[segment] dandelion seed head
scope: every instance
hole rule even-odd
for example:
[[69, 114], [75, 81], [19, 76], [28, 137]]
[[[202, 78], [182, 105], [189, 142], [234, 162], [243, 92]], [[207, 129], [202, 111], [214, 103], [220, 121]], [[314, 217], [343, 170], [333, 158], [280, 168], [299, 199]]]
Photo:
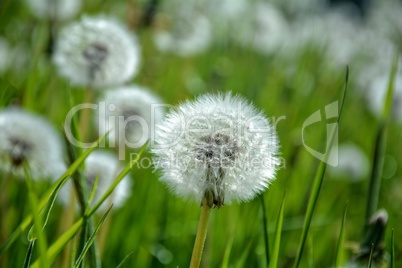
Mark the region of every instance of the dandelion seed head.
[[251, 6], [249, 10], [246, 10], [244, 16], [247, 20], [237, 20], [237, 25], [234, 37], [233, 38], [241, 44], [253, 48], [258, 52], [266, 54], [277, 52], [286, 41], [288, 37], [289, 28], [286, 20], [280, 11], [274, 6], [268, 3], [258, 2]]
[[171, 22], [168, 29], [160, 29], [155, 33], [154, 38], [155, 45], [160, 51], [173, 53], [183, 57], [198, 54], [206, 50], [209, 46], [212, 40], [212, 32], [211, 25], [207, 17], [193, 11], [186, 12], [177, 13], [177, 16], [171, 18]]
[[[352, 182], [360, 181], [364, 179], [368, 176], [369, 172], [369, 160], [367, 156], [360, 147], [352, 143], [346, 143], [339, 146], [337, 151], [338, 163], [337, 167], [328, 166], [328, 172], [335, 178], [345, 178]], [[336, 152], [332, 150], [329, 158], [335, 157]]]
[[44, 119], [38, 116], [17, 108], [8, 108], [0, 112], [0, 169], [6, 172], [10, 172], [19, 177], [24, 177], [23, 163], [26, 162], [29, 167], [30, 175], [35, 179], [54, 178], [58, 178], [66, 169], [63, 157], [63, 147], [60, 138], [54, 128]]
[[218, 207], [233, 200], [246, 201], [251, 199], [266, 189], [275, 176], [279, 164], [278, 151], [279, 144], [275, 130], [266, 117], [251, 104], [239, 96], [233, 96], [229, 93], [216, 95], [206, 94], [193, 101], [186, 101], [170, 112], [162, 123], [157, 126], [155, 134], [155, 144], [152, 150], [155, 156], [155, 164], [162, 172], [161, 180], [176, 194], [187, 199], [191, 199], [201, 202], [204, 197], [211, 200], [211, 204]]
[[140, 52], [136, 37], [125, 27], [114, 19], [105, 17], [83, 17], [81, 21], [73, 23], [62, 30], [56, 45], [56, 51], [54, 55], [54, 61], [62, 75], [68, 78], [73, 84], [77, 85], [90, 86], [96, 88], [102, 88], [120, 85], [131, 79], [138, 71], [140, 60]]
[[79, 11], [82, 5], [81, 0], [27, 0], [25, 1], [35, 16], [40, 19], [64, 20], [71, 18], [76, 15]]
[[117, 145], [121, 142], [127, 141], [131, 144], [136, 144], [136, 147], [142, 147], [149, 138], [154, 125], [158, 123], [163, 119], [164, 113], [164, 107], [153, 107], [156, 105], [162, 104], [162, 100], [158, 96], [154, 94], [147, 88], [139, 86], [127, 86], [111, 90], [106, 93], [103, 100], [105, 101], [106, 109], [106, 113], [99, 114], [99, 123], [100, 134], [103, 135], [110, 130], [108, 138]]

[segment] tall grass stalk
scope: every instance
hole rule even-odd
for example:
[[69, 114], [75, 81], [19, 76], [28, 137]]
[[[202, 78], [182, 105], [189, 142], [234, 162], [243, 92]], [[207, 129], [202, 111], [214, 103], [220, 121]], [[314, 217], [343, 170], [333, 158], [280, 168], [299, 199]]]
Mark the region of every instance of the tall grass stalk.
[[395, 77], [398, 69], [398, 56], [396, 56], [392, 64], [389, 80], [388, 87], [379, 127], [377, 132], [374, 153], [373, 157], [371, 177], [370, 179], [367, 199], [365, 221], [366, 219], [365, 232], [367, 229], [367, 224], [370, 218], [376, 211], [378, 207], [378, 203], [381, 185], [381, 181], [385, 151], [388, 126], [392, 109], [392, 107], [394, 92]]
[[349, 68], [347, 68], [345, 80], [345, 84], [342, 97], [340, 106], [339, 115], [337, 119], [337, 123], [331, 134], [323, 161], [322, 160], [320, 164], [314, 180], [313, 186], [308, 205], [305, 220], [303, 226], [301, 241], [299, 247], [297, 255], [295, 260], [294, 267], [299, 267], [307, 237], [311, 222], [312, 218], [321, 188], [323, 181], [328, 159], [338, 128], [343, 108], [348, 86]]
[[278, 263], [279, 258], [280, 246], [282, 230], [283, 222], [284, 208], [285, 198], [285, 194], [282, 201], [277, 220], [277, 222], [275, 234], [275, 240], [274, 245], [271, 256], [273, 256], [272, 257], [269, 264], [269, 268], [276, 268]]
[[264, 237], [265, 254], [266, 258], [266, 265], [268, 266], [270, 262], [269, 245], [268, 228], [268, 224], [267, 220], [265, 202], [264, 197], [262, 194], [260, 197], [262, 212], [262, 218]]
[[35, 192], [32, 180], [29, 173], [29, 169], [26, 162], [24, 164], [24, 169], [28, 191], [28, 195], [31, 212], [33, 216], [34, 223], [33, 230], [35, 237], [31, 240], [38, 240], [39, 250], [39, 257], [40, 267], [46, 268], [51, 266], [49, 266], [48, 259], [46, 255], [47, 249], [47, 243], [45, 234], [42, 229], [43, 225], [43, 221], [39, 214], [40, 210], [38, 203], [39, 203], [37, 198]]
[[342, 255], [342, 247], [344, 239], [344, 230], [346, 219], [347, 212], [348, 206], [349, 203], [347, 203], [345, 207], [345, 209], [343, 215], [340, 232], [339, 235], [337, 248], [335, 258], [335, 267], [340, 267], [340, 263]]

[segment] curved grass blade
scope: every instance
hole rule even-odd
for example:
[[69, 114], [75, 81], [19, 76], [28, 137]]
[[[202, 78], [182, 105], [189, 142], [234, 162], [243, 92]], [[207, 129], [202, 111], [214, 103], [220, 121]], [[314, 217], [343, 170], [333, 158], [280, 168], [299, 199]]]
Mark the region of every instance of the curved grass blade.
[[346, 218], [348, 206], [348, 202], [345, 207], [345, 208], [341, 225], [341, 227], [338, 242], [335, 258], [335, 267], [340, 267], [340, 264], [342, 252], [342, 248], [344, 237], [344, 229]]
[[379, 127], [377, 132], [376, 139], [374, 154], [373, 158], [372, 169], [368, 192], [366, 208], [366, 222], [365, 231], [367, 231], [367, 224], [370, 218], [377, 210], [378, 206], [378, 202], [381, 185], [381, 180], [383, 168], [383, 160], [385, 152], [387, 132], [388, 128], [388, 124], [390, 117], [392, 109], [393, 97], [395, 78], [398, 67], [398, 56], [396, 56], [393, 63], [390, 76], [386, 98], [384, 105], [382, 116]]
[[372, 244], [369, 257], [368, 268], [371, 268], [372, 267], [373, 255], [374, 248], [374, 244]]
[[112, 207], [111, 205], [110, 207], [104, 214], [96, 227], [94, 231], [85, 245], [82, 251], [76, 261], [74, 265], [74, 268], [75, 268], [79, 267], [89, 249], [93, 243], [96, 237], [96, 236], [105, 220], [107, 217]]
[[[69, 229], [59, 237], [57, 241], [50, 246], [47, 252], [48, 259], [52, 262], [65, 246], [76, 234], [80, 229], [84, 223], [85, 219], [91, 217], [109, 196], [113, 191], [121, 180], [125, 177], [132, 167], [136, 165], [147, 145], [146, 143], [137, 155], [121, 172], [117, 177], [112, 185], [108, 189], [102, 197], [92, 209], [88, 210], [88, 212], [82, 217]], [[34, 261], [36, 262], [30, 267], [35, 268], [40, 268], [38, 261]]]
[[224, 268], [230, 267], [229, 266], [229, 261], [232, 248], [234, 243], [235, 236], [236, 235], [232, 234], [229, 240], [228, 240], [226, 248], [224, 253], [221, 267]]
[[[96, 148], [98, 147], [100, 142], [104, 139], [108, 133], [100, 138], [73, 163], [68, 169], [50, 188], [44, 195], [39, 202], [39, 207], [42, 208], [48, 201], [51, 194], [55, 189], [60, 182], [66, 177], [71, 176], [78, 168], [84, 161], [89, 154]], [[33, 215], [29, 214], [16, 229], [4, 244], [0, 247], [0, 256], [4, 254], [16, 240], [26, 229], [31, 224], [32, 220], [32, 216]]]
[[247, 261], [247, 259], [250, 253], [253, 242], [254, 241], [250, 241], [243, 251], [242, 255], [240, 257], [237, 261], [235, 266], [236, 268], [240, 268], [247, 267], [246, 263]]
[[135, 253], [135, 251], [133, 251], [131, 252], [124, 257], [124, 258], [119, 264], [116, 268], [121, 268], [123, 264], [124, 264], [127, 259]]
[[262, 218], [264, 237], [264, 241], [266, 260], [266, 265], [268, 266], [270, 262], [269, 246], [268, 227], [267, 219], [266, 214], [266, 210], [264, 196], [262, 195], [260, 196], [262, 211]]
[[88, 201], [87, 208], [90, 207], [91, 204], [95, 196], [96, 191], [98, 184], [100, 175], [96, 176], [94, 183], [92, 187], [91, 192], [89, 196]]
[[28, 170], [29, 169], [28, 164], [24, 161], [24, 171], [26, 178], [26, 182], [28, 190], [28, 195], [31, 212], [33, 216], [34, 225], [33, 230], [35, 234], [34, 239], [29, 241], [38, 240], [39, 248], [39, 255], [40, 255], [39, 259], [41, 267], [45, 268], [49, 267], [49, 263], [46, 255], [47, 249], [47, 243], [45, 234], [43, 232], [43, 226], [42, 219], [39, 214], [39, 210], [38, 201], [36, 195], [34, 191], [33, 183]]
[[269, 268], [276, 268], [278, 263], [280, 247], [281, 237], [282, 232], [283, 220], [284, 210], [285, 194], [283, 198], [282, 202], [278, 216], [275, 234], [275, 240], [274, 245], [271, 256], [271, 259], [269, 264]]
[[346, 95], [348, 86], [349, 69], [348, 67], [346, 71], [345, 84], [341, 101], [339, 115], [337, 119], [337, 123], [331, 134], [330, 138], [331, 137], [325, 152], [324, 160], [320, 164], [314, 180], [312, 191], [309, 201], [308, 205], [305, 219], [303, 227], [301, 240], [298, 251], [295, 261], [294, 267], [299, 267], [307, 237], [311, 222], [320, 191], [324, 176], [326, 168], [326, 162], [328, 161], [331, 148], [335, 138], [341, 117]]
[[[52, 210], [54, 203], [58, 193], [61, 188], [62, 185], [69, 176], [67, 175], [58, 183], [54, 191], [52, 192], [50, 197], [48, 201], [42, 209], [40, 213], [41, 216], [45, 215], [45, 217], [43, 223], [42, 232], [46, 226], [47, 225], [51, 210]], [[33, 232], [33, 226], [32, 226], [28, 233], [28, 240], [31, 241], [35, 239], [36, 239]]]
[[35, 242], [35, 240], [33, 240], [29, 242], [28, 250], [27, 253], [26, 257], [24, 261], [23, 268], [28, 268], [30, 264], [31, 259], [34, 246]]
[[392, 229], [391, 240], [391, 253], [390, 268], [395, 268], [395, 253], [394, 236], [394, 229]]

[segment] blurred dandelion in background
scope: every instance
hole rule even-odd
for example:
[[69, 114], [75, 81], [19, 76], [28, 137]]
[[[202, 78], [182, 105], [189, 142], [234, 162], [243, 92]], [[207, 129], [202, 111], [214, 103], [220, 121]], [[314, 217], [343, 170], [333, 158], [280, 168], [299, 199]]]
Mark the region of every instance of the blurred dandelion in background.
[[[346, 143], [339, 146], [337, 154], [338, 160], [338, 164], [336, 167], [328, 166], [328, 171], [331, 175], [332, 178], [341, 179], [346, 179], [351, 182], [365, 180], [369, 174], [370, 168], [370, 163], [368, 157], [365, 153], [360, 147], [353, 143]], [[335, 151], [331, 151], [330, 158], [336, 155]]]
[[271, 4], [267, 3], [261, 1], [253, 4], [250, 4], [243, 15], [241, 19], [236, 20], [236, 25], [234, 28], [237, 30], [232, 32], [234, 40], [247, 47], [250, 47], [258, 52], [265, 54], [268, 54], [276, 52], [286, 43], [289, 37], [289, 29], [288, 24], [281, 11]]
[[23, 164], [26, 163], [29, 168], [29, 172], [33, 179], [44, 179], [48, 178], [57, 179], [66, 170], [66, 166], [63, 157], [64, 152], [61, 140], [55, 129], [43, 118], [24, 110], [16, 108], [8, 108], [0, 111], [0, 167], [4, 172], [13, 174], [20, 177], [24, 177], [24, 173]]
[[240, 96], [234, 96], [230, 94], [203, 95], [194, 101], [187, 101], [168, 113], [163, 123], [157, 126], [153, 151], [155, 155], [155, 165], [161, 169], [163, 175], [160, 179], [177, 195], [187, 199], [192, 199], [200, 203], [206, 195], [211, 198], [209, 206], [221, 206], [234, 200], [241, 201], [248, 201], [266, 189], [275, 176], [279, 164], [278, 153], [278, 139], [274, 128], [266, 117], [251, 104]]
[[73, 23], [62, 30], [57, 41], [54, 57], [54, 62], [57, 66], [61, 74], [67, 78], [75, 85], [88, 86], [95, 89], [121, 85], [131, 79], [138, 71], [140, 60], [140, 50], [135, 35], [129, 32], [127, 28], [114, 19], [106, 17], [89, 17], [85, 16], [78, 22]]
[[122, 87], [112, 89], [106, 92], [104, 98], [100, 101], [104, 101], [106, 106], [105, 113], [98, 113], [97, 122], [101, 136], [110, 130], [109, 135], [109, 146], [113, 145], [128, 144], [136, 144], [137, 148], [142, 147], [150, 137], [155, 125], [162, 121], [164, 114], [164, 107], [156, 107], [152, 106], [162, 104], [162, 100], [147, 88], [135, 85]]
[[212, 41], [212, 27], [209, 19], [194, 8], [184, 8], [182, 7], [175, 11], [173, 15], [170, 15], [166, 21], [166, 25], [162, 25], [157, 29], [155, 31], [154, 38], [154, 42], [159, 51], [172, 53], [181, 56], [190, 56], [201, 53], [209, 47]]
[[[391, 67], [389, 63], [381, 61], [382, 62], [374, 62], [374, 64], [363, 69], [358, 78], [361, 93], [366, 100], [367, 101], [369, 109], [374, 115], [381, 116], [388, 88], [389, 78], [389, 72]], [[402, 123], [402, 60], [399, 60], [398, 66], [398, 70], [395, 77], [394, 86], [394, 96], [392, 109], [392, 115], [398, 122]]]
[[45, 20], [53, 20], [58, 21], [65, 20], [69, 19], [73, 17], [78, 13], [81, 8], [82, 3], [81, 0], [69, 0], [67, 1], [63, 0], [24, 0], [29, 7], [32, 12], [37, 18]]
[[10, 55], [10, 48], [8, 43], [7, 40], [1, 37], [0, 38], [0, 74], [4, 73], [9, 67], [11, 63], [9, 53]]
[[[99, 177], [97, 186], [92, 204], [96, 204], [112, 184], [117, 176], [123, 168], [115, 154], [112, 153], [105, 150], [95, 150], [85, 159], [85, 168], [83, 174], [86, 180], [88, 192], [90, 192], [98, 176]], [[131, 193], [132, 183], [128, 174], [117, 186], [112, 194], [101, 206], [98, 211], [101, 213], [104, 212], [113, 204], [113, 208], [116, 209], [124, 205], [125, 202]], [[59, 192], [58, 198], [63, 204], [68, 205], [71, 197], [71, 192], [73, 188], [70, 180]]]

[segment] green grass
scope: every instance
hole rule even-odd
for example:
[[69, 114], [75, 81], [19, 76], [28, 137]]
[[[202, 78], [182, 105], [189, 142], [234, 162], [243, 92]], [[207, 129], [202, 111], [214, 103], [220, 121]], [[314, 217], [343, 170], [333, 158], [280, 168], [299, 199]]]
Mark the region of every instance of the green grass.
[[[205, 92], [232, 91], [243, 95], [275, 120], [282, 116], [286, 116], [276, 125], [281, 147], [281, 156], [287, 165], [279, 170], [276, 179], [262, 195], [247, 203], [234, 203], [212, 210], [202, 263], [206, 267], [308, 267], [311, 260], [316, 267], [333, 267], [334, 262], [343, 266], [353, 255], [350, 245], [360, 244], [368, 215], [378, 208], [385, 208], [389, 216], [385, 242], [393, 267], [402, 267], [402, 245], [397, 238], [401, 236], [400, 224], [402, 217], [400, 206], [402, 199], [402, 126], [392, 119], [387, 122], [386, 140], [381, 140], [381, 154], [395, 158], [397, 169], [388, 179], [381, 176], [387, 171], [387, 162], [376, 175], [381, 187], [375, 187], [373, 197], [369, 198], [370, 178], [355, 182], [344, 179], [335, 180], [329, 173], [324, 175], [325, 165], [308, 153], [302, 144], [301, 135], [303, 122], [314, 112], [339, 99], [344, 85], [345, 68], [337, 68], [316, 48], [302, 48], [292, 58], [281, 55], [264, 56], [232, 44], [215, 44], [205, 53], [189, 58], [183, 58], [159, 52], [153, 45], [151, 28], [137, 31], [142, 50], [141, 71], [132, 82], [150, 88], [167, 103], [174, 105]], [[77, 151], [77, 159], [55, 184], [20, 179], [11, 176], [7, 184], [7, 208], [0, 203], [0, 267], [46, 267], [48, 262], [58, 267], [87, 266], [93, 263], [86, 253], [104, 226], [99, 225], [85, 235], [85, 240], [79, 240], [86, 220], [101, 224], [106, 219], [95, 212], [125, 174], [130, 174], [133, 181], [132, 194], [123, 207], [111, 210], [107, 219], [109, 223], [106, 242], [99, 256], [103, 267], [185, 267], [189, 265], [200, 212], [199, 204], [184, 201], [170, 193], [158, 179], [161, 174], [151, 169], [137, 168], [136, 163], [142, 158], [124, 161], [125, 168], [99, 203], [88, 205], [83, 217], [77, 212], [69, 229], [61, 232], [59, 227], [63, 221], [63, 206], [49, 201], [65, 179], [82, 168], [82, 164], [92, 149], [83, 152]], [[48, 36], [46, 25], [33, 18], [21, 1], [7, 1], [0, 4], [0, 36], [7, 36], [13, 46], [22, 43], [28, 48], [28, 63], [20, 71], [10, 70], [0, 75], [0, 108], [19, 104], [28, 110], [45, 116], [62, 134], [65, 116], [71, 108], [85, 100], [85, 89], [73, 87], [59, 75], [45, 52]], [[342, 117], [339, 127], [339, 143], [354, 141], [372, 160], [376, 154], [376, 140], [383, 121], [372, 115], [358, 90], [356, 80], [359, 64], [351, 63], [348, 94], [342, 108]], [[326, 147], [326, 122], [322, 121], [306, 129], [306, 143], [317, 151]], [[121, 14], [121, 7], [125, 2], [89, 1], [85, 5], [86, 10], [94, 14], [107, 10]], [[100, 138], [91, 124], [90, 137], [94, 142]], [[389, 115], [390, 102], [388, 97], [384, 114]], [[31, 235], [38, 239], [27, 239], [29, 231], [34, 224]], [[150, 152], [143, 150], [141, 157], [150, 157]], [[0, 183], [6, 180], [6, 174], [0, 173]], [[194, 78], [199, 82], [189, 87], [189, 81]], [[68, 248], [75, 258], [65, 257]], [[96, 100], [102, 92], [95, 92]], [[286, 191], [286, 208], [283, 202]], [[346, 218], [345, 202], [348, 202]], [[372, 168], [378, 163], [373, 160]], [[127, 153], [140, 153], [133, 150]]]

